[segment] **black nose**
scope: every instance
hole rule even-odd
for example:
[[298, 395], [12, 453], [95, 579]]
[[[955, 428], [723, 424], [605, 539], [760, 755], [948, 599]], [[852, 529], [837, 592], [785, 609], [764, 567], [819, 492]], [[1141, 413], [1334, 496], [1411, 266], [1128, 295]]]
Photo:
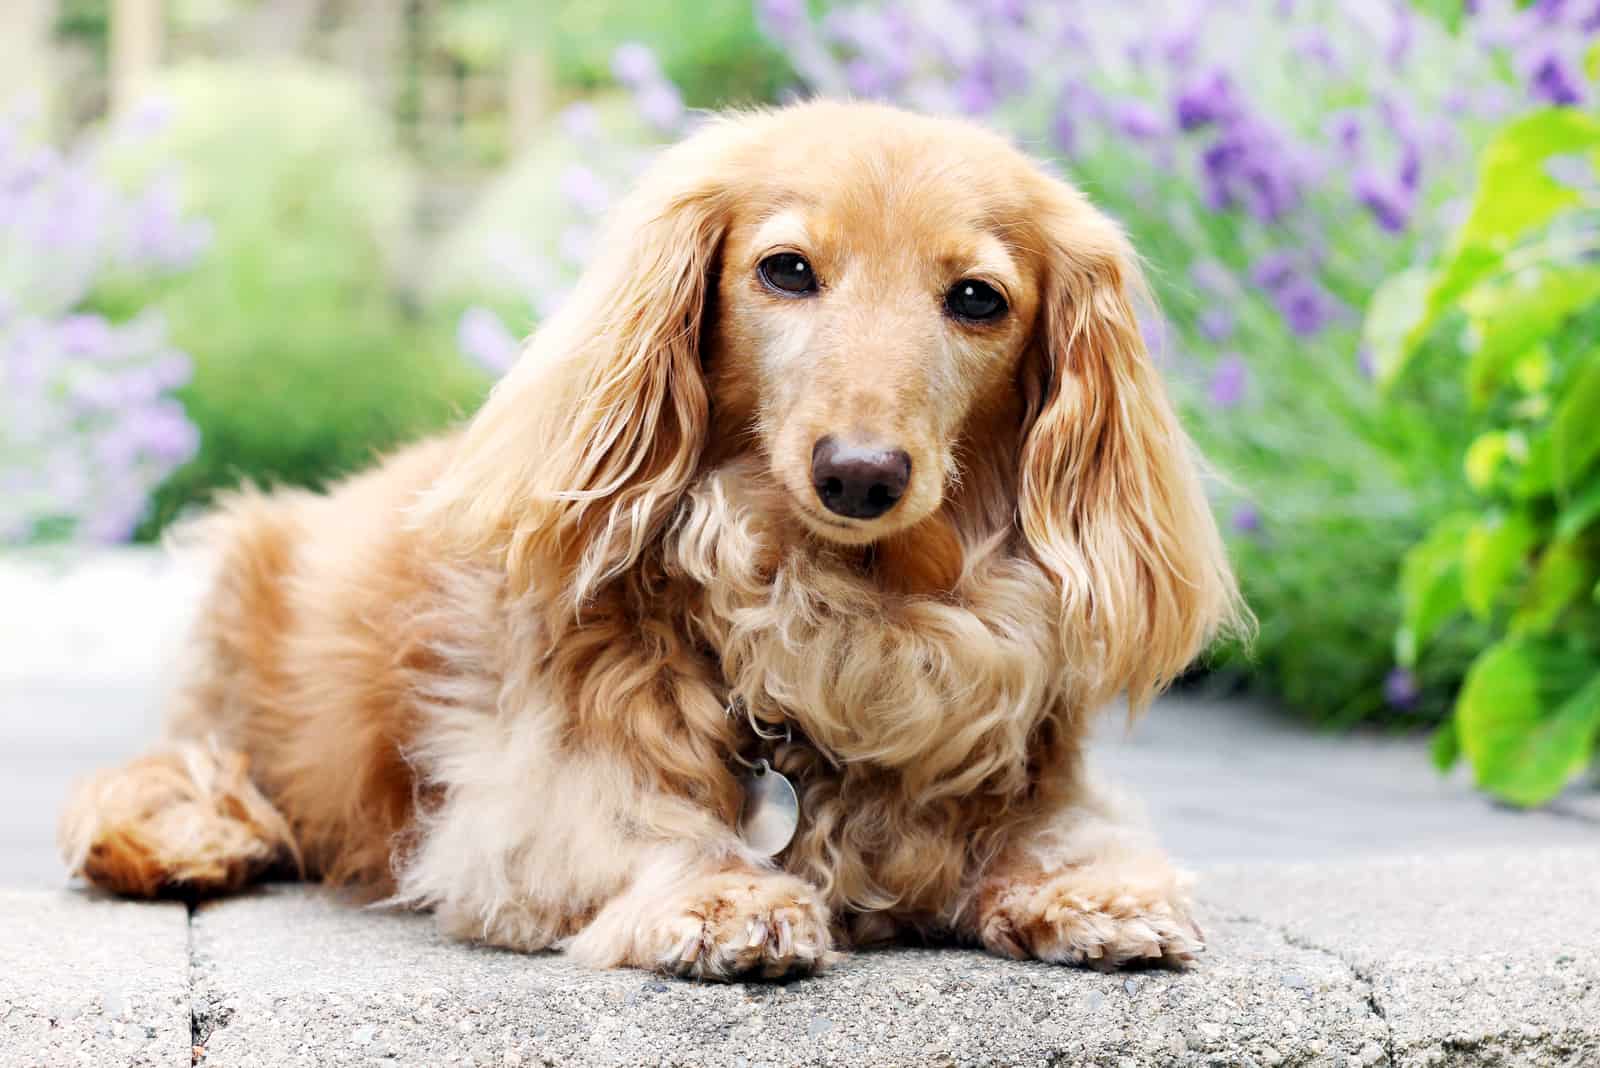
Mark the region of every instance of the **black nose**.
[[904, 450], [857, 446], [840, 442], [830, 435], [819, 440], [814, 447], [812, 462], [813, 484], [820, 500], [831, 512], [852, 518], [867, 519], [878, 517], [893, 508], [903, 494], [910, 478], [911, 459]]

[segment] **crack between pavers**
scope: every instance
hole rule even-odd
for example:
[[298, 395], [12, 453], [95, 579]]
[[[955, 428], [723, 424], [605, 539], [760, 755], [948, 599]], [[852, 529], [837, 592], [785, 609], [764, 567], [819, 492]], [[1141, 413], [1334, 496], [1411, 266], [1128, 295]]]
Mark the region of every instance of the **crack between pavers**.
[[1347, 969], [1357, 981], [1365, 984], [1367, 991], [1364, 1000], [1370, 1014], [1382, 1024], [1383, 1032], [1382, 1047], [1386, 1064], [1393, 1068], [1397, 1065], [1393, 1026], [1378, 996], [1378, 985], [1373, 973], [1345, 955], [1292, 932], [1286, 925], [1270, 922], [1262, 918], [1246, 914], [1232, 913], [1229, 919], [1263, 928], [1275, 934], [1289, 946], [1314, 952], [1331, 958]]

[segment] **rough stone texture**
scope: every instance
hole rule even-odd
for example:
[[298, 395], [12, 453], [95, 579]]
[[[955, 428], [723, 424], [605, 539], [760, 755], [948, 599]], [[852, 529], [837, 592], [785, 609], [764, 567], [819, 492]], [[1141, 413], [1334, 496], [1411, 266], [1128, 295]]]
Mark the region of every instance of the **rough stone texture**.
[[1240, 869], [1214, 875], [1206, 882], [1207, 899], [1226, 903], [1225, 914], [1264, 923], [1297, 946], [1314, 947], [1346, 963], [1371, 989], [1372, 1004], [1390, 1029], [1389, 1053], [1395, 1065], [1600, 1066], [1600, 847], [1417, 857], [1353, 864]]
[[1293, 946], [1265, 925], [1221, 919], [1207, 927], [1215, 948], [1189, 973], [1149, 971], [1113, 975], [1006, 961], [972, 951], [905, 949], [858, 954], [821, 977], [780, 985], [697, 985], [636, 972], [590, 973], [551, 955], [533, 957], [446, 943], [425, 917], [356, 910], [318, 892], [274, 887], [264, 893], [203, 908], [194, 917], [196, 1035], [206, 1066], [408, 1064], [543, 1065], [937, 1065], [1078, 1064], [1245, 1065], [1378, 1063], [1387, 1032], [1347, 964], [1325, 952]]
[[58, 1066], [180, 1066], [190, 1063], [191, 1047], [186, 911], [182, 905], [137, 905], [77, 892], [36, 893], [0, 890], [0, 1067], [39, 1068]]

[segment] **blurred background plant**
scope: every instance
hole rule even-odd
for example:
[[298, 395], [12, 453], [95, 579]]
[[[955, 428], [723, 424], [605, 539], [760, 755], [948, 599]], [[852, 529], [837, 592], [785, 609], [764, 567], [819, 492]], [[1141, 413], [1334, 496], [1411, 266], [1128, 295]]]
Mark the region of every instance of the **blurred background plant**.
[[148, 112], [61, 152], [38, 140], [29, 115], [15, 112], [0, 122], [0, 539], [12, 541], [51, 539], [118, 541], [128, 538], [145, 509], [148, 494], [195, 454], [199, 436], [172, 392], [190, 379], [190, 360], [171, 345], [163, 318], [149, 306], [131, 301], [114, 317], [90, 309], [90, 295], [108, 278], [127, 273], [166, 275], [188, 267], [209, 241], [205, 225], [181, 216], [169, 175], [123, 187], [104, 176], [103, 156], [147, 140], [160, 118]]
[[[1320, 722], [1454, 723], [1439, 748], [1473, 755], [1457, 695], [1510, 630], [1512, 587], [1571, 555], [1553, 515], [1571, 507], [1565, 482], [1521, 500], [1471, 474], [1533, 442], [1527, 407], [1589, 404], [1574, 370], [1585, 334], [1551, 324], [1545, 384], [1529, 389], [1519, 375], [1464, 380], [1491, 285], [1440, 291], [1474, 217], [1474, 161], [1504, 126], [1542, 108], [1573, 115], [1593, 108], [1600, 5], [1586, 0], [1118, 0], [707, 0], [699, 5], [514, 0], [18, 0], [51, 66], [45, 124], [64, 137], [154, 98], [169, 116], [163, 130], [100, 157], [101, 173], [122, 184], [162, 180], [216, 235], [202, 267], [172, 277], [125, 271], [94, 281], [78, 304], [112, 323], [159, 311], [195, 368], [178, 395], [200, 433], [198, 454], [163, 481], [138, 530], [144, 538], [239, 479], [323, 484], [394, 443], [469, 411], [538, 321], [557, 305], [589, 254], [597, 219], [659, 146], [683, 134], [702, 107], [844, 93], [968, 116], [999, 129], [1080, 184], [1125, 225], [1147, 258], [1161, 304], [1147, 331], [1195, 433], [1221, 472], [1215, 499], [1262, 633], [1251, 650], [1219, 650], [1205, 684], [1259, 689]], [[1503, 601], [1485, 610], [1481, 588], [1422, 610], [1416, 592], [1434, 567], [1460, 586], [1483, 557], [1505, 572]], [[1407, 326], [1427, 292], [1446, 292], [1429, 331]], [[1491, 539], [1482, 527], [1500, 513], [1527, 515]], [[1552, 626], [1562, 635], [1589, 619], [1570, 605]], [[1521, 310], [1524, 291], [1510, 287], [1498, 299]], [[58, 526], [32, 524], [24, 537], [56, 536]]]

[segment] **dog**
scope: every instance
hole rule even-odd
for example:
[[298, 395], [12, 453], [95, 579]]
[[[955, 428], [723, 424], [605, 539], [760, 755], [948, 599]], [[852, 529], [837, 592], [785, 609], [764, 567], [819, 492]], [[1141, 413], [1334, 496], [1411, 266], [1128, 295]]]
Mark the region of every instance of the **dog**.
[[[791, 976], [823, 968], [848, 948], [904, 937], [969, 943], [1009, 957], [1097, 966], [1188, 961], [1203, 948], [1185, 877], [1085, 769], [1085, 737], [1096, 711], [1122, 694], [1136, 711], [1245, 614], [1188, 440], [1140, 336], [1141, 274], [1124, 234], [1080, 193], [979, 126], [861, 103], [817, 102], [712, 119], [658, 159], [613, 216], [598, 259], [464, 428], [405, 450], [327, 493], [241, 491], [196, 527], [216, 559], [162, 747], [81, 784], [67, 802], [60, 833], [67, 866], [94, 885], [131, 897], [217, 895], [283, 870], [431, 913], [451, 936], [527, 952], [556, 947], [591, 967], [631, 966], [702, 979]], [[752, 805], [787, 784], [796, 811], [775, 810], [780, 843], [740, 834]]]

